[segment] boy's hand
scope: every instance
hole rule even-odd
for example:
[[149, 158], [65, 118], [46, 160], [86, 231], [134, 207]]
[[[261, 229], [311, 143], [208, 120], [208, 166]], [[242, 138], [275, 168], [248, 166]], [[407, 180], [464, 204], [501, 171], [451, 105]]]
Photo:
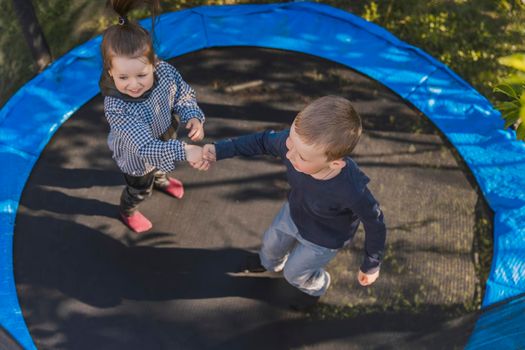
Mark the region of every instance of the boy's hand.
[[368, 274], [364, 273], [360, 270], [359, 269], [358, 276], [358, 280], [361, 286], [366, 286], [370, 285], [375, 282], [379, 275], [379, 270], [371, 274]]
[[200, 170], [208, 170], [210, 165], [208, 161], [203, 159], [202, 147], [194, 145], [191, 145], [185, 144], [186, 159], [193, 168]]
[[199, 141], [203, 139], [204, 137], [204, 130], [203, 125], [199, 119], [195, 118], [191, 118], [187, 123], [186, 125], [186, 129], [189, 129], [188, 136], [192, 141]]
[[205, 146], [204, 144], [202, 155], [203, 153], [203, 159], [209, 162], [215, 162], [216, 160], [216, 150], [215, 145], [211, 144], [206, 144]]

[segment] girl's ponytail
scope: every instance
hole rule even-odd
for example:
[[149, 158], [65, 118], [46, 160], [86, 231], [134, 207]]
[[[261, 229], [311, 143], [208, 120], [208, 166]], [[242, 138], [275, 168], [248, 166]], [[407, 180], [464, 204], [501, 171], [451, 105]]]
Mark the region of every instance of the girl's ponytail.
[[[122, 56], [134, 58], [137, 57], [146, 57], [152, 65], [155, 61], [155, 55], [153, 47], [152, 36], [154, 32], [154, 27], [155, 19], [160, 9], [160, 0], [107, 0], [107, 7], [111, 8], [118, 16], [118, 23], [108, 27], [104, 33], [101, 47], [104, 67], [106, 73], [111, 67], [111, 59], [115, 56]], [[143, 28], [136, 22], [128, 19], [128, 13], [132, 10], [143, 6], [148, 4], [151, 10], [152, 24], [152, 34]]]
[[119, 16], [119, 23], [121, 19], [126, 19], [129, 12], [134, 9], [141, 7], [145, 5], [149, 5], [151, 11], [153, 22], [160, 9], [160, 0], [107, 0], [107, 6], [113, 9]]

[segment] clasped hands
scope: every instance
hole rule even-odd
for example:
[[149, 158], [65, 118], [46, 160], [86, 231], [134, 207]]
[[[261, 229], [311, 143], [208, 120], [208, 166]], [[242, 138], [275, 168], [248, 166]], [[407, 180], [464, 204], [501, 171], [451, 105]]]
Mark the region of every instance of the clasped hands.
[[212, 144], [207, 144], [202, 147], [201, 146], [185, 144], [185, 148], [186, 154], [186, 158], [189, 164], [194, 168], [201, 171], [205, 171], [209, 169], [211, 163], [216, 161], [216, 157], [215, 146]]

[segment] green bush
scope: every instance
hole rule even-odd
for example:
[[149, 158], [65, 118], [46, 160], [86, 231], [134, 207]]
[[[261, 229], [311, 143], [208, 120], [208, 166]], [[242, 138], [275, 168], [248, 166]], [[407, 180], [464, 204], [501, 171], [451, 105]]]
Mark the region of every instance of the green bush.
[[517, 71], [503, 80], [503, 82], [496, 86], [494, 91], [503, 95], [506, 100], [497, 102], [495, 107], [500, 110], [505, 121], [505, 127], [507, 128], [513, 126], [516, 128], [517, 139], [525, 140], [525, 60], [525, 54], [520, 53], [504, 57], [499, 60], [501, 64], [515, 69]]

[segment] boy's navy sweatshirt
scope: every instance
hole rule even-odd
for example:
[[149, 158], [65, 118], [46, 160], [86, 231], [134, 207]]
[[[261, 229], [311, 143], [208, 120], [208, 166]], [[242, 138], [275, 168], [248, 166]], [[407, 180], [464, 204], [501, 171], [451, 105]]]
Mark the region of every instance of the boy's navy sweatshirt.
[[386, 236], [386, 228], [379, 204], [367, 188], [368, 178], [349, 157], [345, 157], [346, 165], [336, 177], [326, 180], [318, 180], [309, 175], [296, 171], [286, 156], [287, 151], [286, 140], [289, 135], [289, 130], [279, 132], [269, 131], [257, 133], [220, 141], [215, 144], [217, 160], [238, 156], [250, 156], [266, 154], [281, 158], [287, 169], [287, 177], [290, 187], [288, 198], [291, 216], [301, 235], [304, 239], [321, 246], [333, 249], [340, 249], [346, 241], [353, 238], [361, 221], [365, 231], [365, 255], [361, 270], [366, 273], [372, 273], [378, 270], [383, 256]]

